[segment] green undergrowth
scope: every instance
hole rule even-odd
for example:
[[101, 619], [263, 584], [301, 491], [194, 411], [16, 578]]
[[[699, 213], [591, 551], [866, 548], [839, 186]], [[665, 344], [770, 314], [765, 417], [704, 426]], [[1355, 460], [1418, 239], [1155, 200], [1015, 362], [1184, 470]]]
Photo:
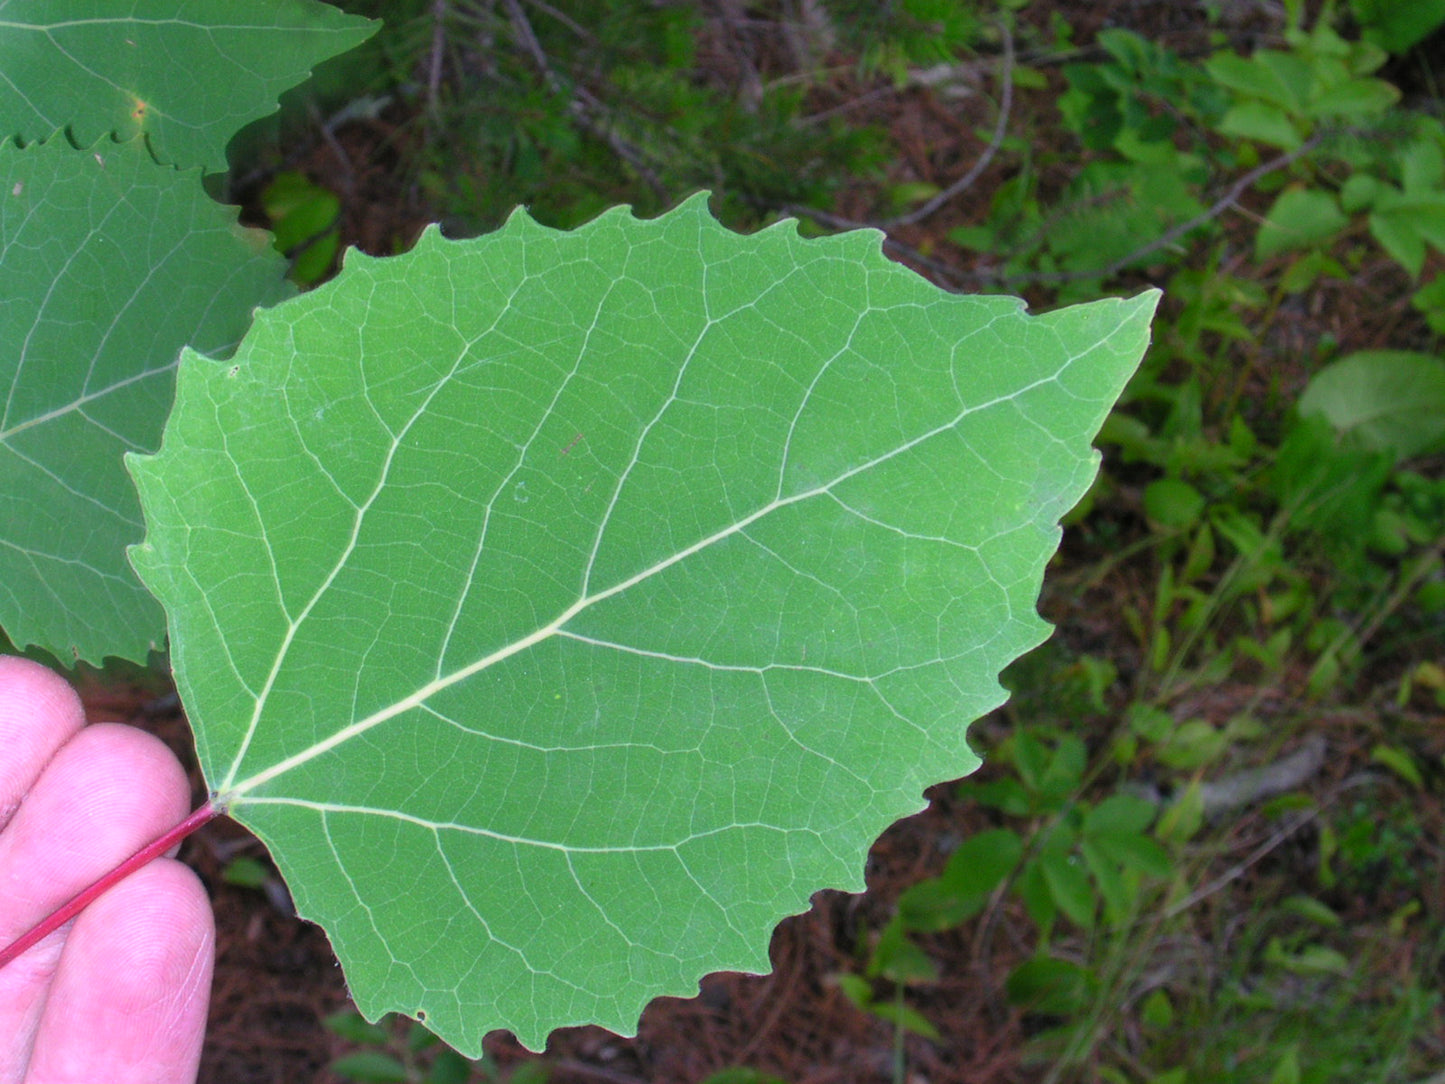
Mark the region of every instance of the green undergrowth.
[[[1157, 283], [1167, 292], [1152, 351], [1101, 436], [1106, 471], [1074, 521], [1045, 610], [1061, 632], [1006, 675], [1014, 700], [979, 733], [989, 767], [949, 798], [971, 829], [958, 842], [937, 841], [934, 874], [904, 890], [835, 987], [893, 1038], [898, 1081], [916, 1044], [945, 1041], [933, 988], [962, 954], [1028, 948], [974, 996], [1003, 998], [1030, 1038], [1020, 1056], [1038, 1080], [1159, 1084], [1424, 1080], [1442, 1057], [1440, 861], [1445, 637], [1445, 132], [1423, 42], [1445, 22], [1445, 6], [1383, 0], [1286, 7], [1284, 22], [1247, 34], [1214, 4], [1180, 41], [1114, 24], [1086, 41], [1051, 4], [920, 0], [886, 7], [840, 3], [758, 6], [555, 3], [367, 4], [345, 6], [389, 19], [386, 31], [324, 82], [310, 116], [385, 115], [396, 128], [401, 180], [464, 233], [492, 227], [517, 202], [550, 224], [571, 225], [624, 200], [651, 214], [700, 186], [718, 190], [718, 211], [734, 225], [757, 225], [793, 206], [831, 212], [844, 192], [872, 199], [877, 223], [925, 206], [940, 188], [898, 162], [879, 113], [857, 104], [917, 93], [940, 64], [976, 80], [967, 114], [995, 164], [938, 216], [914, 251], [967, 289], [1027, 289], [1042, 307]], [[379, 1029], [339, 1016], [328, 1025], [356, 1046], [332, 1071], [351, 1081], [545, 1080], [546, 1059], [510, 1069], [457, 1060], [416, 1027]], [[260, 198], [303, 285], [326, 277], [337, 245], [339, 206], [325, 179], [288, 172], [262, 139], [251, 144], [269, 182]], [[289, 137], [306, 130], [306, 107], [292, 103]], [[995, 140], [1004, 72], [1013, 97]]]
[[[951, 230], [968, 277], [1061, 300], [1095, 295], [1141, 277], [1165, 284], [1167, 302], [1153, 350], [1101, 437], [1107, 464], [1050, 602], [1062, 633], [1010, 672], [1014, 699], [986, 746], [987, 776], [958, 785], [965, 816], [988, 827], [959, 842], [935, 876], [906, 890], [843, 989], [861, 1007], [926, 1041], [938, 1037], [937, 1021], [915, 1008], [959, 946], [998, 952], [1029, 930], [1033, 954], [1001, 977], [1000, 989], [1032, 1034], [1023, 1056], [1046, 1081], [1408, 1081], [1426, 1078], [1439, 1059], [1441, 910], [1429, 887], [1441, 869], [1427, 841], [1441, 826], [1441, 630], [1445, 625], [1445, 362], [1440, 359], [1445, 140], [1432, 97], [1410, 100], [1381, 72], [1410, 70], [1409, 50], [1358, 6], [1292, 16], [1266, 48], [1236, 50], [1220, 28], [1202, 60], [1116, 27], [1047, 79], [1064, 85], [1051, 123], [1072, 137], [1003, 148], [1016, 168], [987, 195], [981, 223]], [[1369, 320], [1359, 293], [1374, 275], [1391, 284], [1374, 296], [1400, 314], [1393, 336], [1351, 341], [1311, 314], [1354, 291], [1355, 324]], [[1267, 787], [1264, 776], [1317, 741], [1319, 761]], [[1041, 102], [1026, 124], [1050, 124]], [[1231, 787], [1240, 800], [1211, 807]]]

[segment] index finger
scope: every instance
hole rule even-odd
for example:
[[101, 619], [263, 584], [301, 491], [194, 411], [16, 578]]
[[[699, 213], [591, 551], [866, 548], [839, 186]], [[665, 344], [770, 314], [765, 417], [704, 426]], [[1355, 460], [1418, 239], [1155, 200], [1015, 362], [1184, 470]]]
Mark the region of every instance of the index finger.
[[79, 697], [65, 680], [49, 669], [28, 659], [14, 656], [0, 656], [0, 830], [7, 825], [20, 803], [55, 754], [84, 724], [84, 713]]

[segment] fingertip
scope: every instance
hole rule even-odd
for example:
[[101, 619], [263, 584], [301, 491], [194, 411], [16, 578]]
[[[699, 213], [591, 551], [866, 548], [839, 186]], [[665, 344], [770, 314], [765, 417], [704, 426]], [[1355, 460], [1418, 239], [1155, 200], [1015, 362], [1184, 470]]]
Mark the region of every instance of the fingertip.
[[179, 862], [161, 858], [119, 883], [82, 913], [69, 934], [36, 1040], [30, 1071], [40, 1079], [105, 1079], [112, 1082], [149, 1081], [181, 1082], [194, 1080], [204, 1032], [214, 958], [214, 924], [207, 894], [194, 872]]
[[187, 815], [190, 789], [184, 773], [171, 751], [154, 736], [121, 724], [96, 724], [78, 732], [54, 755], [0, 838], [0, 935], [20, 932], [135, 852], [179, 823]]
[[78, 694], [62, 677], [40, 664], [18, 656], [0, 656], [0, 828], [6, 824], [23, 795], [27, 793], [53, 756], [84, 724], [84, 711]]
[[63, 762], [69, 784], [84, 809], [95, 809], [97, 821], [120, 810], [125, 815], [145, 818], [158, 833], [171, 827], [190, 812], [190, 783], [174, 752], [157, 736], [127, 724], [104, 722], [92, 724], [76, 735], [56, 759], [57, 767]]

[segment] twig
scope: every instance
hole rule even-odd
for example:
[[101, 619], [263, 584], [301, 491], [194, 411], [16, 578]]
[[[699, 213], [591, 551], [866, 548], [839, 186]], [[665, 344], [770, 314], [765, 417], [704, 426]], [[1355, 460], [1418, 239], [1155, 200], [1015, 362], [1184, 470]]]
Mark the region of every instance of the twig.
[[1313, 681], [1329, 659], [1335, 658], [1354, 642], [1353, 655], [1357, 657], [1387, 619], [1401, 606], [1418, 584], [1440, 561], [1445, 554], [1445, 537], [1441, 537], [1432, 547], [1420, 554], [1408, 572], [1404, 574], [1384, 602], [1365, 620], [1355, 627], [1347, 627], [1324, 649], [1308, 677]]
[[1212, 895], [1244, 875], [1252, 867], [1296, 832], [1314, 820], [1323, 809], [1318, 807], [1290, 819], [1285, 825], [1270, 836], [1243, 860], [1232, 866], [1218, 877], [1193, 892], [1167, 909], [1164, 916], [1172, 918]]
[[588, 43], [595, 43], [597, 39], [594, 35], [566, 14], [553, 6], [540, 0], [527, 0], [533, 7], [559, 22]]
[[335, 135], [333, 125], [322, 118], [314, 100], [308, 100], [307, 105], [308, 115], [313, 125], [319, 132], [323, 141], [331, 151], [339, 165], [344, 179], [344, 188], [346, 196], [353, 196], [355, 191], [356, 172], [350, 157]]
[[1139, 259], [1167, 246], [1202, 225], [1219, 217], [1262, 177], [1287, 167], [1319, 145], [1324, 136], [1316, 134], [1297, 148], [1264, 163], [1239, 178], [1209, 208], [1185, 222], [1177, 224], [1145, 245], [1103, 267], [1072, 272], [1028, 273], [1017, 275], [990, 275], [979, 273], [980, 277], [992, 278], [1001, 282], [1020, 282], [1051, 283], [1110, 277]]
[[1321, 769], [1325, 763], [1327, 751], [1325, 739], [1319, 733], [1308, 735], [1294, 752], [1265, 766], [1241, 770], [1214, 781], [1200, 783], [1199, 793], [1205, 819], [1212, 820], [1224, 814], [1296, 789]]
[[[960, 269], [930, 258], [891, 237], [885, 237], [884, 246], [909, 262], [925, 268], [956, 290], [981, 283], [1008, 285], [1031, 283], [1048, 284], [1111, 276], [1139, 259], [1165, 247], [1184, 235], [1223, 214], [1253, 185], [1264, 176], [1285, 168], [1317, 146], [1323, 137], [1317, 134], [1295, 149], [1260, 165], [1235, 181], [1209, 208], [1185, 222], [1176, 225], [1151, 241], [1108, 265], [1098, 268], [1066, 272], [1002, 274], [990, 268]], [[898, 218], [881, 223], [859, 221], [801, 205], [791, 204], [781, 208], [785, 213], [807, 217], [833, 229], [886, 229], [899, 223]]]
[[1314, 808], [1291, 819], [1242, 860], [1228, 869], [1221, 875], [1169, 907], [1165, 912], [1165, 918], [1172, 918], [1217, 892], [1242, 876], [1252, 867], [1299, 830], [1313, 821], [1333, 804], [1345, 790], [1371, 782], [1368, 776], [1357, 774], [1338, 785], [1328, 797]]
[[[945, 288], [957, 292], [965, 289], [971, 279], [970, 274], [925, 255], [918, 250], [885, 234], [883, 241], [883, 248], [906, 262], [927, 270], [935, 276]], [[825, 211], [797, 204], [787, 204], [780, 209], [783, 213], [811, 219], [829, 228], [843, 230], [866, 229], [880, 229], [876, 224], [857, 221]]]
[[547, 85], [556, 95], [568, 97], [568, 111], [585, 131], [606, 143], [637, 172], [659, 200], [666, 200], [668, 193], [666, 187], [638, 150], [597, 119], [605, 110], [604, 104], [584, 87], [575, 86], [569, 90], [553, 68], [518, 0], [504, 0], [509, 17], [521, 44], [530, 55]]
[[971, 187], [993, 160], [1005, 137], [1011, 115], [1013, 96], [1014, 42], [1007, 23], [1001, 23], [1004, 53], [1001, 77], [1002, 86], [999, 112], [994, 131], [989, 143], [972, 167], [960, 178], [913, 211], [883, 222], [882, 228], [887, 229], [915, 224], [933, 213]]
[[433, 32], [427, 74], [427, 111], [429, 116], [435, 116], [439, 109], [439, 101], [443, 55], [445, 44], [445, 21], [448, 7], [447, 0], [434, 0], [432, 6]]

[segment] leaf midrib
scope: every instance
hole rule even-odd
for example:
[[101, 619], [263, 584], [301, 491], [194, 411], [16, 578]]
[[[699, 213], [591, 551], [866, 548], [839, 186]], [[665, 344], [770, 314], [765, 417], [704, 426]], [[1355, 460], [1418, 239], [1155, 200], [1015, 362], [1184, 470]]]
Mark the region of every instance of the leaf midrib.
[[6, 443], [24, 431], [58, 419], [80, 410], [95, 401], [144, 380], [176, 370], [178, 362], [173, 361], [166, 365], [131, 375], [98, 391], [88, 392], [65, 404], [0, 430], [0, 444]]
[[845, 471], [828, 482], [790, 496], [773, 499], [750, 514], [608, 588], [581, 597], [545, 626], [459, 669], [426, 683], [408, 696], [345, 727], [329, 737], [241, 781], [222, 785], [212, 801], [220, 809], [230, 808], [245, 798], [246, 794], [278, 778], [383, 723], [422, 704], [440, 692], [552, 637], [581, 612], [645, 581], [693, 555], [736, 534], [779, 509], [829, 493], [834, 487], [887, 461], [940, 434], [952, 430], [968, 416], [1014, 400], [1039, 387], [1056, 382], [1077, 357], [1067, 359], [1056, 372], [990, 400], [964, 408], [949, 421], [904, 442], [885, 453]]

